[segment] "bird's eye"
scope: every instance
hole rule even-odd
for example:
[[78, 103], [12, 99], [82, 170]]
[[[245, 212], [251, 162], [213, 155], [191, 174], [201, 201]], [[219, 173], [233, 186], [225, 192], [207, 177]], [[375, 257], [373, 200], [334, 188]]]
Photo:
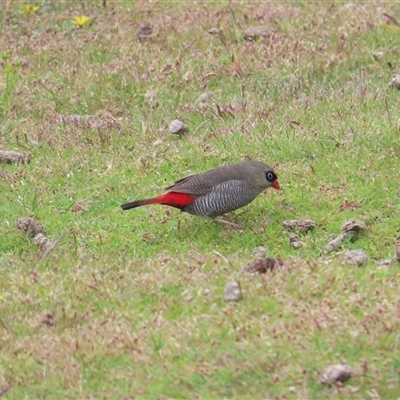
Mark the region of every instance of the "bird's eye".
[[275, 174], [272, 172], [270, 171], [266, 173], [266, 179], [270, 182], [272, 182], [277, 179]]

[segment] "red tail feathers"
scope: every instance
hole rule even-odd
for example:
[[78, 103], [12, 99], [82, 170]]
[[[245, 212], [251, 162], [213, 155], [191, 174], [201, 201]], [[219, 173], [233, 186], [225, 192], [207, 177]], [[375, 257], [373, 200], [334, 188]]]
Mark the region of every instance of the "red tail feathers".
[[121, 205], [121, 209], [125, 210], [151, 204], [161, 204], [170, 206], [175, 207], [181, 209], [185, 207], [189, 204], [195, 201], [195, 197], [185, 193], [173, 192], [169, 192], [157, 197], [148, 199], [140, 200], [128, 203]]

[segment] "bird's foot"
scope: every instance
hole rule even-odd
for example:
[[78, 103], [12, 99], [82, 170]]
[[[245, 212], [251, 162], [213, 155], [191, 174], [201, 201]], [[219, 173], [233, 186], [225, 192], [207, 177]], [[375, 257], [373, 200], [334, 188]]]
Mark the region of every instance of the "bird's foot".
[[214, 222], [221, 223], [231, 227], [237, 230], [239, 230], [243, 227], [241, 225], [233, 222], [222, 219], [213, 219]]

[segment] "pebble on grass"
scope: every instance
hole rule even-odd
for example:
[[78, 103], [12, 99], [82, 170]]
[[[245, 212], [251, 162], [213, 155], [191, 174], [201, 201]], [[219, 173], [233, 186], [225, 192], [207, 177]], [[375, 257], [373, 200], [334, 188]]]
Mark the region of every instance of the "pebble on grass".
[[180, 135], [185, 133], [188, 131], [188, 127], [181, 121], [177, 119], [172, 121], [169, 127], [169, 131], [171, 134], [175, 134]]
[[249, 27], [243, 34], [244, 39], [248, 41], [255, 41], [263, 39], [267, 39], [272, 36], [270, 35], [272, 34], [270, 26], [264, 25], [266, 26], [259, 26]]
[[268, 272], [266, 271], [274, 271], [280, 268], [284, 265], [283, 261], [281, 259], [277, 259], [265, 257], [260, 259], [256, 259], [250, 263], [248, 265], [245, 269], [244, 271], [247, 272], [251, 273], [264, 274]]
[[40, 322], [43, 325], [45, 325], [50, 327], [55, 326], [57, 321], [56, 316], [52, 313], [47, 312], [42, 315]]
[[53, 244], [53, 241], [45, 236], [44, 234], [40, 233], [33, 238], [33, 243], [38, 246], [41, 251], [44, 252], [49, 251]]
[[223, 32], [221, 30], [215, 27], [213, 27], [209, 29], [208, 32], [211, 35], [219, 35]]
[[362, 250], [359, 249], [355, 250], [347, 251], [345, 255], [345, 263], [360, 267], [368, 261], [368, 257], [366, 253]]
[[384, 259], [386, 260], [382, 260], [378, 262], [377, 263], [377, 268], [380, 269], [385, 269], [390, 267], [394, 261], [393, 259]]
[[141, 42], [145, 40], [153, 37], [153, 28], [148, 24], [144, 24], [139, 27], [139, 28], [136, 35], [136, 38], [138, 42]]
[[11, 164], [26, 163], [30, 163], [31, 157], [32, 156], [23, 153], [13, 152], [15, 151], [10, 151], [0, 150], [0, 162], [2, 163]]
[[328, 253], [329, 253], [337, 249], [341, 246], [342, 243], [346, 238], [351, 236], [351, 232], [344, 232], [346, 233], [342, 233], [334, 239], [329, 242], [325, 247], [325, 252]]
[[298, 249], [302, 247], [303, 245], [303, 244], [300, 239], [298, 235], [293, 233], [291, 233], [289, 239], [289, 243], [290, 247], [295, 248], [293, 249]]
[[21, 231], [22, 233], [30, 238], [33, 238], [40, 233], [44, 234], [45, 230], [44, 226], [39, 222], [29, 217], [22, 217], [17, 220], [16, 225], [17, 229]]
[[301, 233], [306, 233], [316, 227], [316, 222], [311, 220], [287, 220], [283, 222], [283, 227], [290, 230], [296, 230]]
[[400, 262], [400, 237], [399, 237], [395, 240], [394, 245], [395, 243], [395, 257], [396, 261]]
[[238, 301], [242, 298], [242, 296], [240, 284], [238, 281], [234, 281], [230, 283], [228, 283], [225, 287], [224, 300], [228, 302], [233, 301], [237, 302]]
[[400, 72], [399, 70], [395, 70], [392, 76], [391, 82], [390, 80], [389, 86], [392, 86], [399, 90], [400, 90]]
[[214, 93], [211, 91], [206, 91], [199, 96], [196, 101], [199, 103], [205, 103], [215, 98]]
[[65, 124], [72, 125], [80, 129], [119, 129], [120, 125], [119, 121], [109, 112], [102, 112], [97, 115], [81, 115], [77, 114], [65, 115], [60, 115], [58, 119], [59, 122]]
[[331, 240], [325, 247], [325, 252], [328, 253], [338, 249], [346, 238], [351, 237], [352, 234], [357, 234], [362, 231], [366, 230], [366, 226], [364, 222], [352, 219], [345, 222], [342, 226], [342, 233], [338, 235], [335, 239]]
[[256, 258], [265, 258], [267, 253], [267, 247], [263, 246], [257, 246], [259, 247], [255, 247], [253, 251], [253, 256]]
[[338, 383], [343, 383], [350, 379], [352, 375], [352, 371], [347, 365], [343, 364], [338, 364], [336, 365], [332, 365], [325, 368], [321, 375], [321, 383], [323, 384], [332, 385]]
[[22, 217], [17, 220], [16, 225], [17, 229], [21, 231], [24, 235], [33, 240], [34, 244], [39, 248], [42, 253], [49, 251], [53, 245], [53, 241], [47, 237], [46, 237], [45, 233], [45, 229], [43, 225], [39, 222], [29, 217]]
[[359, 232], [365, 230], [367, 228], [364, 222], [355, 220], [356, 219], [352, 219], [347, 221], [342, 225], [342, 231], [344, 232], [348, 232], [352, 231], [355, 232]]

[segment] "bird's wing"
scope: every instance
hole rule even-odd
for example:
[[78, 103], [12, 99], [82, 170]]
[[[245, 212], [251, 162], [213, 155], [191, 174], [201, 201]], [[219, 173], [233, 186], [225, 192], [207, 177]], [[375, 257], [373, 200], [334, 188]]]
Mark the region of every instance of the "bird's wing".
[[243, 180], [243, 168], [241, 164], [236, 164], [238, 165], [222, 166], [215, 168], [203, 173], [190, 175], [175, 182], [173, 185], [166, 188], [167, 191], [171, 191], [189, 194], [195, 197], [203, 196], [208, 194], [218, 185], [224, 182], [232, 180]]
[[177, 181], [172, 185], [166, 188], [166, 191], [171, 192], [171, 191], [180, 193], [184, 193], [189, 194], [195, 197], [199, 197], [207, 194], [211, 192], [215, 182], [209, 182], [201, 176], [203, 174], [193, 174], [181, 179]]

